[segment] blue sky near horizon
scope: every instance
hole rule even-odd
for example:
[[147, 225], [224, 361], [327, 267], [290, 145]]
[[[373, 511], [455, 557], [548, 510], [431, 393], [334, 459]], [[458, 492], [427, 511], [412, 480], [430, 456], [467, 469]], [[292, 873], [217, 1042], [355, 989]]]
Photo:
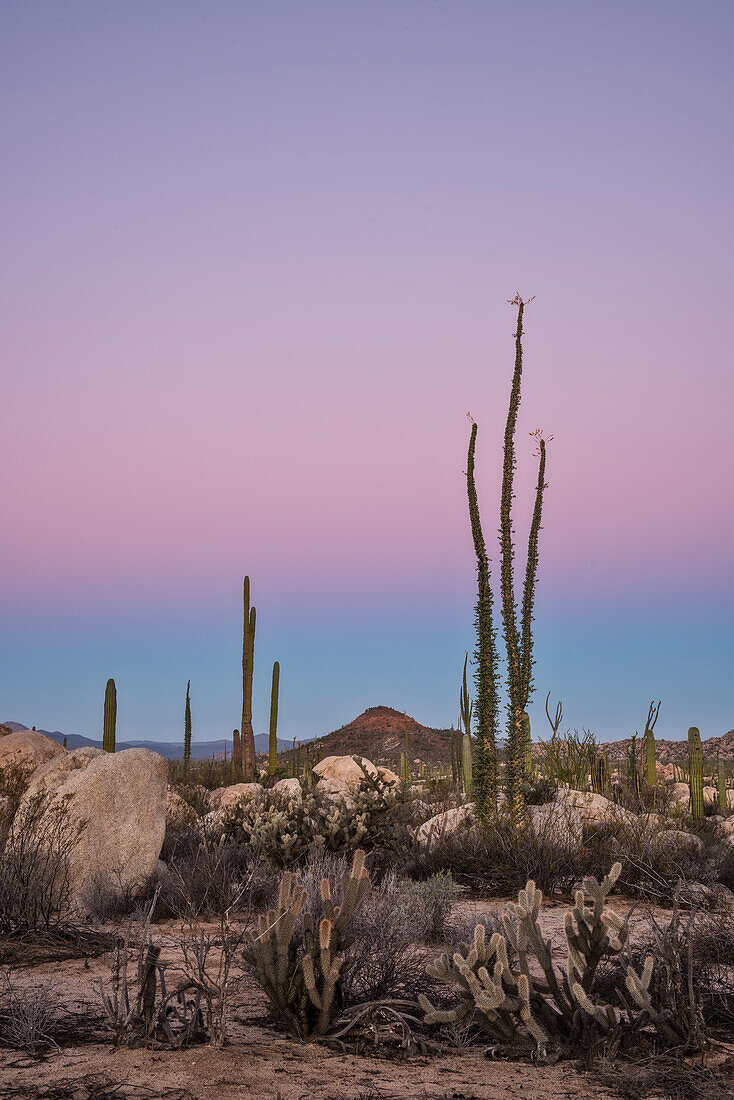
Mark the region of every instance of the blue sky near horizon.
[[0, 480], [0, 719], [97, 736], [107, 676], [119, 683], [119, 738], [180, 738], [186, 679], [192, 679], [195, 737], [229, 736], [239, 719], [241, 582], [249, 572], [258, 613], [254, 724], [265, 731], [272, 660], [281, 661], [280, 734], [286, 739], [328, 733], [370, 705], [392, 705], [435, 727], [455, 722], [463, 651], [473, 648], [474, 560], [466, 512], [467, 410], [479, 423], [477, 478], [488, 551], [495, 557], [501, 446], [512, 365], [513, 293], [537, 296], [526, 312], [525, 369], [519, 424], [516, 523], [521, 568], [535, 474], [530, 431], [551, 432], [537, 606], [534, 731], [544, 732], [544, 693], [563, 697], [568, 724], [614, 739], [640, 728], [652, 697], [663, 699], [657, 733], [680, 738], [693, 723], [708, 737], [734, 728], [734, 488], [730, 456], [734, 381], [731, 344], [734, 6], [720, 1], [635, 3], [376, 0], [368, 5], [292, 0], [103, 4], [7, 3], [0, 11], [0, 219], [5, 274], [0, 302], [0, 396], [5, 428]]

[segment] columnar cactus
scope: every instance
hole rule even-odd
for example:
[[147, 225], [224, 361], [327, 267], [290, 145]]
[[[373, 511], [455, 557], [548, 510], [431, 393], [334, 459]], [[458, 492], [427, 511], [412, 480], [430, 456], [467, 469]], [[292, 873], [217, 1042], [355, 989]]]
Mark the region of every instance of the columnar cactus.
[[117, 702], [116, 687], [114, 679], [110, 678], [107, 682], [105, 696], [104, 707], [103, 730], [103, 750], [114, 754], [116, 741], [116, 724]]
[[190, 695], [190, 679], [187, 683], [185, 709], [184, 749], [184, 767], [186, 772], [188, 772], [190, 762], [191, 752], [192, 723], [191, 718]]
[[278, 705], [279, 683], [279, 662], [275, 661], [273, 666], [271, 692], [269, 738], [269, 753], [268, 772], [271, 776], [275, 775], [276, 769], [277, 745], [277, 727]]
[[728, 808], [726, 774], [725, 767], [719, 758], [717, 762], [717, 774], [718, 796], [719, 814], [727, 814]]
[[235, 769], [241, 771], [246, 782], [253, 782], [255, 778], [255, 746], [252, 722], [252, 697], [256, 619], [256, 609], [250, 606], [250, 580], [246, 575], [243, 587], [243, 641], [242, 652], [243, 694], [242, 715], [240, 731], [240, 760], [235, 762]]
[[692, 817], [697, 820], [704, 818], [703, 783], [703, 753], [699, 728], [691, 727], [688, 732], [689, 775], [690, 793], [690, 808]]

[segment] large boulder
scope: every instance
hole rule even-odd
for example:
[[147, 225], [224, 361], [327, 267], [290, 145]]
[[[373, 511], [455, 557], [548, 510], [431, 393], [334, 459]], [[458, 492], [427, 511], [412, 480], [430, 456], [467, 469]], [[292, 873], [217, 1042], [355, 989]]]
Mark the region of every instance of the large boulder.
[[556, 792], [555, 803], [577, 810], [583, 825], [597, 825], [607, 823], [633, 823], [636, 819], [636, 815], [611, 801], [602, 795], [587, 791], [580, 791], [572, 789], [560, 789]]
[[[364, 773], [362, 769], [352, 756], [328, 756], [314, 766], [313, 771], [320, 779], [338, 779], [353, 788], [358, 788], [364, 777]], [[369, 775], [377, 777], [379, 773], [375, 765], [366, 758], [360, 758], [363, 768]]]
[[227, 809], [236, 804], [264, 798], [265, 792], [264, 788], [258, 783], [239, 783], [213, 790], [209, 797], [210, 810]]
[[66, 750], [59, 743], [39, 732], [30, 730], [11, 732], [0, 738], [0, 769], [14, 765], [19, 765], [32, 771], [49, 761], [66, 754]]
[[47, 813], [64, 804], [69, 826], [80, 833], [69, 855], [69, 880], [72, 906], [79, 910], [85, 908], [85, 899], [96, 885], [122, 892], [142, 886], [155, 872], [165, 833], [167, 763], [163, 757], [145, 748], [132, 748], [115, 753], [106, 753], [93, 749], [75, 750], [46, 765], [41, 774], [34, 775], [17, 811], [20, 818], [33, 807], [33, 799], [43, 791], [50, 797]]
[[172, 787], [168, 787], [166, 799], [166, 824], [178, 828], [184, 828], [189, 825], [193, 825], [196, 820], [196, 813], [192, 806]]
[[451, 834], [467, 822], [473, 820], [475, 804], [471, 802], [458, 807], [445, 811], [434, 816], [419, 826], [415, 833], [415, 840], [420, 844], [429, 848], [443, 837]]
[[400, 784], [400, 777], [393, 771], [385, 767], [377, 766], [377, 772], [379, 777], [383, 782], [389, 786], [396, 786]]

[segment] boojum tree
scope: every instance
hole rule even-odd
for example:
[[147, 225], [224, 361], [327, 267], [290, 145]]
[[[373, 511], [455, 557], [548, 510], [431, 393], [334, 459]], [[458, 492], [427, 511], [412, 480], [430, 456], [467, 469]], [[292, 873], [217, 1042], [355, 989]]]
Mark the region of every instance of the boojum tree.
[[[526, 756], [525, 710], [532, 690], [533, 650], [532, 622], [537, 579], [539, 533], [541, 528], [546, 466], [546, 440], [541, 430], [532, 433], [537, 443], [538, 472], [533, 513], [530, 528], [519, 624], [513, 564], [515, 555], [512, 509], [516, 463], [515, 438], [520, 399], [523, 362], [522, 336], [525, 302], [518, 293], [511, 302], [518, 310], [515, 338], [515, 363], [504, 437], [503, 469], [500, 506], [500, 589], [502, 628], [507, 664], [507, 696], [506, 769], [508, 804], [513, 818], [518, 819], [524, 811], [523, 784]], [[493, 622], [493, 605], [488, 557], [480, 520], [474, 473], [477, 424], [472, 421], [467, 466], [467, 486], [470, 521], [477, 563], [478, 591], [475, 622], [477, 631], [476, 663], [477, 709], [477, 748], [474, 772], [474, 786], [480, 812], [496, 813], [498, 780], [497, 745], [499, 718], [496, 634]]]

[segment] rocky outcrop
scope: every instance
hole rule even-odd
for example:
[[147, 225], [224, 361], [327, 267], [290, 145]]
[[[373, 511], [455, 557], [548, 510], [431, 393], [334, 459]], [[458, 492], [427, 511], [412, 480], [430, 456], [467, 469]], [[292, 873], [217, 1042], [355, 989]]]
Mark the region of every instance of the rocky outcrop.
[[550, 803], [528, 806], [528, 812], [529, 820], [535, 833], [543, 838], [567, 848], [579, 848], [583, 842], [583, 826], [581, 814], [575, 806], [561, 802], [555, 801]]
[[54, 740], [36, 731], [25, 730], [18, 732], [10, 732], [0, 738], [0, 769], [14, 765], [19, 765], [32, 771], [49, 761], [66, 754], [66, 750]]
[[343, 803], [350, 809], [355, 809], [356, 803], [352, 795], [354, 790], [354, 786], [335, 776], [331, 776], [320, 780], [316, 785], [315, 790], [333, 801], [339, 801]]
[[166, 804], [166, 826], [171, 825], [180, 828], [184, 828], [188, 825], [193, 825], [196, 819], [196, 813], [192, 806], [174, 789], [170, 787], [167, 789]]
[[133, 890], [143, 885], [155, 872], [165, 833], [167, 764], [163, 757], [147, 749], [137, 748], [111, 753], [85, 748], [63, 755], [45, 766], [34, 775], [17, 811], [21, 818], [42, 791], [48, 796], [47, 814], [63, 804], [68, 827], [79, 833], [69, 856], [69, 878], [72, 906], [80, 910], [96, 885], [120, 891]]

